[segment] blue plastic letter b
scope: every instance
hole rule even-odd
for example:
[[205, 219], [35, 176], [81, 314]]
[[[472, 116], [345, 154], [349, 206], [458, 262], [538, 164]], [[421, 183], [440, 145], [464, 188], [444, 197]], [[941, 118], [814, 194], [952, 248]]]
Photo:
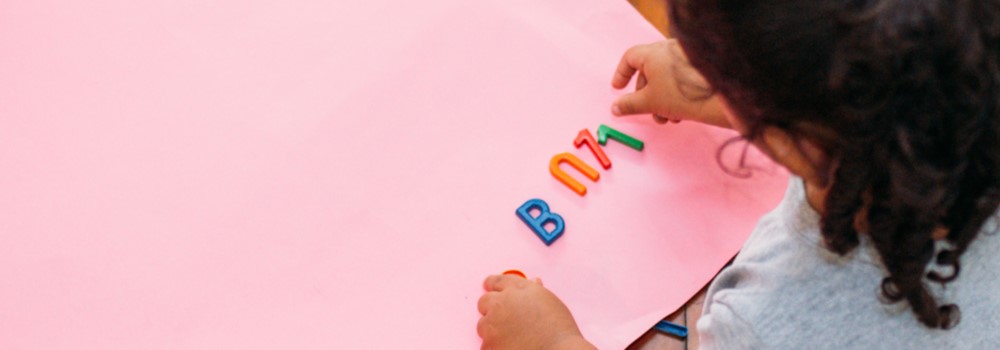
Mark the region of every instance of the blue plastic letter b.
[[[530, 199], [517, 209], [516, 213], [523, 222], [531, 228], [534, 232], [546, 245], [550, 245], [563, 234], [565, 226], [564, 219], [559, 215], [551, 212], [546, 202], [540, 199]], [[550, 232], [544, 229], [544, 225], [551, 222], [556, 227]], [[537, 217], [532, 217], [530, 213], [531, 209], [538, 209], [540, 213]]]

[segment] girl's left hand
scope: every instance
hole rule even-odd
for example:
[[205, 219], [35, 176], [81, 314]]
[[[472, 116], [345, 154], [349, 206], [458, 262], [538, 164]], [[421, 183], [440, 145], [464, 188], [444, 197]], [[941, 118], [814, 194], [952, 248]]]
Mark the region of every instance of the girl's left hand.
[[539, 279], [532, 281], [515, 275], [492, 275], [485, 280], [484, 285], [486, 292], [479, 300], [478, 305], [479, 312], [483, 315], [477, 324], [477, 330], [483, 341], [482, 349], [500, 350], [509, 349], [596, 349], [582, 337], [576, 323], [567, 307], [551, 292], [543, 287]]

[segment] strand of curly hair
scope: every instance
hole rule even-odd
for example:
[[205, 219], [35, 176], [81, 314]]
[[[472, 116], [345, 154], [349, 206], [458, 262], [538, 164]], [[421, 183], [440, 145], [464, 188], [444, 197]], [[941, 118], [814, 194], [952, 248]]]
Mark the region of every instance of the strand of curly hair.
[[[958, 323], [961, 311], [957, 305], [940, 303], [928, 290], [928, 282], [947, 284], [960, 275], [961, 257], [1000, 205], [1000, 65], [1000, 1], [884, 0], [823, 1], [678, 0], [670, 2], [672, 31], [689, 54], [690, 59], [750, 130], [746, 138], [757, 138], [767, 127], [780, 127], [795, 137], [813, 140], [835, 161], [820, 226], [826, 247], [837, 254], [847, 254], [859, 245], [859, 226], [870, 237], [888, 274], [881, 286], [881, 295], [889, 302], [905, 301], [922, 324], [932, 328], [949, 329]], [[948, 247], [935, 254], [935, 235], [944, 231]], [[932, 262], [949, 268], [950, 274], [927, 270]]]

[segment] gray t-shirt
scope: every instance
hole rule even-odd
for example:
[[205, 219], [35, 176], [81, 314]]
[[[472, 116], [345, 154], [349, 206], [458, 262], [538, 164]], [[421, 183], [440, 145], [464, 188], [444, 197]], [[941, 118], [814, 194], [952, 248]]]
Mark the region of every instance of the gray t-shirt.
[[961, 321], [955, 328], [946, 331], [929, 329], [918, 322], [906, 303], [885, 304], [881, 302], [880, 283], [887, 274], [867, 236], [862, 235], [860, 247], [843, 258], [823, 248], [818, 224], [819, 216], [806, 201], [802, 179], [793, 178], [783, 200], [776, 209], [762, 218], [732, 265], [723, 270], [709, 288], [702, 317], [697, 324], [702, 349], [876, 349], [1000, 349], [1000, 238], [997, 233], [999, 221], [996, 216], [986, 222], [982, 232], [961, 257], [962, 268], [958, 279], [941, 288], [939, 283], [929, 283], [932, 293], [945, 303], [955, 303], [961, 309]]

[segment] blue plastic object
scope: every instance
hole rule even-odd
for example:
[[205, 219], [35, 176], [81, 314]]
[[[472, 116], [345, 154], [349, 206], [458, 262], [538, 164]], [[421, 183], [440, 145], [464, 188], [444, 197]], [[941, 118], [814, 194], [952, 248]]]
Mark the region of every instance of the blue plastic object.
[[[538, 198], [528, 200], [517, 209], [516, 213], [521, 220], [548, 246], [550, 245], [563, 234], [565, 227], [564, 219], [559, 215], [551, 212], [546, 202]], [[550, 232], [545, 230], [544, 225], [551, 222], [556, 227]], [[531, 209], [537, 209], [541, 213], [536, 217], [532, 217], [530, 213]]]
[[653, 327], [658, 331], [677, 336], [683, 339], [687, 337], [688, 333], [688, 329], [684, 326], [683, 326], [666, 321], [661, 321]]

